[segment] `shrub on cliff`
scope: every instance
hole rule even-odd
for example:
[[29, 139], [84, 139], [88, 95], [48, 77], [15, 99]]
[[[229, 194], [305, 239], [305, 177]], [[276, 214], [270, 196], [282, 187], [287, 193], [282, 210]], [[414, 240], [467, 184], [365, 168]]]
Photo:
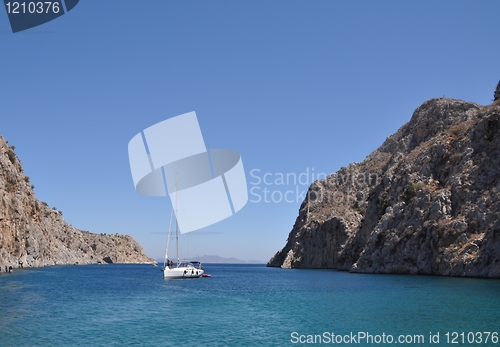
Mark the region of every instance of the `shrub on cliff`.
[[16, 156], [14, 152], [14, 148], [13, 147], [15, 146], [11, 146], [7, 151], [7, 154], [10, 161], [13, 165], [15, 164]]

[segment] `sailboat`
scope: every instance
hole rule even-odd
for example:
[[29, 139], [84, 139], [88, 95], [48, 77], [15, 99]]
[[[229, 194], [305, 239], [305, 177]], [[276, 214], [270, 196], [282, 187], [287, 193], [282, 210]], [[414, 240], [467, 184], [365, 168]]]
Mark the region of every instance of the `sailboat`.
[[[200, 262], [180, 261], [178, 254], [179, 232], [186, 233], [209, 226], [228, 218], [243, 208], [249, 199], [242, 159], [238, 152], [226, 149], [215, 149], [207, 150], [195, 112], [194, 111], [164, 120], [145, 129], [133, 137], [128, 144], [129, 163], [135, 190], [142, 195], [151, 196], [168, 196], [173, 205], [172, 213], [175, 212], [177, 254], [173, 262], [168, 256], [168, 242], [163, 271], [165, 278], [178, 278], [209, 277], [204, 271]], [[182, 203], [182, 214], [177, 213], [177, 199]], [[169, 241], [173, 229], [169, 228]], [[175, 191], [171, 190], [175, 185]]]
[[[196, 278], [201, 277], [204, 273], [204, 269], [200, 261], [194, 261], [180, 260], [178, 252], [179, 238], [179, 227], [176, 216], [178, 215], [177, 204], [177, 191], [178, 187], [176, 178], [175, 199], [175, 206], [171, 214], [165, 257], [163, 269], [164, 277], [165, 279], [186, 278]], [[175, 219], [176, 247], [176, 263], [170, 259], [168, 255], [169, 247], [169, 243], [171, 236], [171, 229], [172, 219]]]

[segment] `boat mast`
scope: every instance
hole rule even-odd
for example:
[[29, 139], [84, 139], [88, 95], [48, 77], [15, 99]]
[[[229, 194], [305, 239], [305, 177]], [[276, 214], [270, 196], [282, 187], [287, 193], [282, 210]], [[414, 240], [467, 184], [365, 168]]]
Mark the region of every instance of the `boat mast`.
[[175, 207], [176, 225], [176, 251], [177, 263], [179, 263], [178, 244], [178, 220], [177, 216], [178, 212], [177, 205], [177, 192], [178, 186], [177, 175], [178, 175], [176, 172], [176, 176], [175, 195]]
[[168, 231], [167, 235], [167, 239], [165, 255], [164, 264], [164, 269], [167, 265], [168, 256], [169, 244], [172, 234], [171, 236], [171, 227], [172, 221], [174, 214], [174, 210], [172, 207], [170, 218]]

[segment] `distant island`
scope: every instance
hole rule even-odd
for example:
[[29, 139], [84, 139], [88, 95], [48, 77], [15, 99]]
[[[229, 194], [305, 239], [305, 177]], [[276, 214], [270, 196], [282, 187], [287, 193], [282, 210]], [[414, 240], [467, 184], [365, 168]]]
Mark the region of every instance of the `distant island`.
[[328, 268], [361, 273], [393, 273], [500, 278], [500, 82], [495, 92], [493, 105], [483, 106], [471, 102], [442, 98], [428, 100], [416, 109], [408, 123], [404, 125], [361, 163], [353, 163], [324, 179], [312, 182], [284, 248], [276, 253], [267, 265], [271, 267], [294, 268]]
[[[215, 255], [204, 255], [202, 256], [196, 256], [191, 259], [194, 261], [199, 261], [203, 263], [207, 263], [240, 264], [265, 264], [265, 262], [256, 260], [250, 260], [248, 261], [235, 258], [234, 257], [226, 258]], [[155, 260], [159, 263], [163, 263], [164, 259], [157, 259]]]
[[38, 201], [34, 193], [29, 177], [24, 174], [22, 164], [14, 152], [15, 146], [9, 146], [6, 140], [0, 135], [0, 272], [8, 272], [12, 269], [23, 267], [39, 267], [51, 265], [126, 263], [154, 263], [154, 261], [145, 255], [141, 246], [131, 236], [115, 234], [111, 235], [103, 234], [96, 234], [76, 229], [64, 221], [61, 211], [49, 207], [47, 203]]

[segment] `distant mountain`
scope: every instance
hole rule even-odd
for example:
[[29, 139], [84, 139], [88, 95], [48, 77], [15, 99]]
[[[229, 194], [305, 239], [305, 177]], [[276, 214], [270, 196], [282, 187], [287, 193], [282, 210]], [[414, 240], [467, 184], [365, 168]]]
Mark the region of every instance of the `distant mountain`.
[[131, 236], [114, 234], [115, 235], [96, 234], [74, 228], [63, 219], [62, 212], [50, 207], [44, 202], [40, 202], [35, 195], [29, 177], [25, 175], [20, 161], [14, 152], [15, 146], [9, 146], [4, 138], [0, 135], [0, 272], [6, 271], [10, 268], [29, 267], [40, 267], [50, 265], [90, 264], [103, 263], [150, 263], [154, 261], [145, 255], [141, 246]]
[[[362, 162], [350, 164], [324, 179], [313, 182], [303, 203], [286, 245], [269, 261], [268, 266], [287, 268], [331, 268], [353, 272], [372, 273], [395, 273], [500, 278], [500, 82], [493, 105], [483, 106], [474, 103], [443, 98], [429, 100], [416, 109], [411, 119]], [[325, 156], [331, 148], [324, 147]]]
[[[216, 255], [205, 255], [201, 256], [197, 256], [192, 258], [191, 260], [195, 261], [199, 261], [203, 263], [215, 263], [236, 264], [262, 264], [266, 263], [264, 261], [252, 260], [243, 260], [232, 257], [228, 258], [221, 257]], [[157, 259], [155, 260], [159, 263], [163, 263], [164, 259]]]

